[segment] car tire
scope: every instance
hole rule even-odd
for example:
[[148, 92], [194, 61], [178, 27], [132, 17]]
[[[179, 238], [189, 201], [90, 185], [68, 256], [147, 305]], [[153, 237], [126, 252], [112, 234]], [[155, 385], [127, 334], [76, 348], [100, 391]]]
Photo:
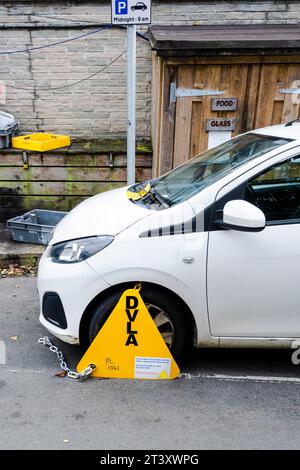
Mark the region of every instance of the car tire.
[[[165, 291], [146, 286], [142, 286], [140, 293], [152, 317], [157, 324], [158, 328], [170, 350], [174, 358], [177, 359], [181, 356], [186, 346], [188, 334], [187, 324], [184, 320], [184, 312], [179, 302], [175, 297], [166, 295]], [[124, 290], [112, 293], [97, 306], [92, 314], [89, 327], [89, 342], [91, 343], [96, 336], [115, 307], [118, 302]]]

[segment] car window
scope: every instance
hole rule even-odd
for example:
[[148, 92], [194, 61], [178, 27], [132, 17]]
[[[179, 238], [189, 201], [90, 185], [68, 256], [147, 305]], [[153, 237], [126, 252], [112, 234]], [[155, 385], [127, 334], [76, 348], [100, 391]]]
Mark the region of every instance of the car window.
[[300, 155], [282, 163], [275, 165], [257, 176], [246, 184], [245, 193], [245, 200], [254, 204], [264, 212], [267, 222], [295, 221], [300, 220]]
[[200, 191], [228, 174], [235, 169], [262, 155], [288, 143], [288, 139], [252, 133], [239, 136], [203, 153], [180, 166], [168, 173], [150, 182], [152, 188], [167, 201], [169, 206], [180, 203], [196, 194]]

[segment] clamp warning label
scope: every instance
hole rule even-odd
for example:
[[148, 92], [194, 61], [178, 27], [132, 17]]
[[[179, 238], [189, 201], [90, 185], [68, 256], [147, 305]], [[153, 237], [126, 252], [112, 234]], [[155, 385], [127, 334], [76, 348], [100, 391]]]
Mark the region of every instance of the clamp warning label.
[[149, 357], [135, 357], [135, 378], [142, 379], [166, 379], [170, 378], [171, 359], [167, 358]]

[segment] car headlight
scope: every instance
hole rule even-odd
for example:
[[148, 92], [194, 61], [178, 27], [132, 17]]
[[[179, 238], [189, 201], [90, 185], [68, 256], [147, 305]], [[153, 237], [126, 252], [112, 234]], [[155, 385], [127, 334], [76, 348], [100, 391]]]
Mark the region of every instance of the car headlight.
[[104, 236], [96, 236], [84, 238], [76, 239], [56, 244], [51, 248], [50, 256], [53, 262], [62, 263], [77, 263], [87, 259], [111, 244], [115, 237], [106, 235]]

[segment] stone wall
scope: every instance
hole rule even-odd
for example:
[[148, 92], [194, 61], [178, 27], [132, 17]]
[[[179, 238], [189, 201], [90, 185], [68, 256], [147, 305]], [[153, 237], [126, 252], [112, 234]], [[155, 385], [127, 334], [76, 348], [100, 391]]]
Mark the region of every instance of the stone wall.
[[[73, 41], [50, 47], [29, 51], [32, 48], [69, 39], [96, 30], [100, 23], [110, 23], [110, 2], [106, 1], [25, 1], [0, 2], [0, 79], [6, 86], [6, 101], [1, 97], [2, 103], [0, 108], [12, 113], [19, 119], [22, 133], [36, 131], [50, 131], [70, 134], [79, 139], [119, 139], [125, 137], [126, 129], [126, 30], [118, 29], [104, 30]], [[300, 1], [204, 1], [162, 1], [153, 2], [153, 24], [214, 24], [285, 23], [298, 24], [300, 20]], [[137, 137], [142, 139], [150, 140], [151, 84], [151, 52], [149, 44], [144, 39], [137, 39]], [[94, 77], [77, 85], [57, 90], [44, 90], [64, 86], [78, 81], [95, 73]], [[101, 73], [95, 74], [120, 55], [116, 62]], [[26, 48], [25, 52], [7, 55], [3, 51], [13, 51]]]

